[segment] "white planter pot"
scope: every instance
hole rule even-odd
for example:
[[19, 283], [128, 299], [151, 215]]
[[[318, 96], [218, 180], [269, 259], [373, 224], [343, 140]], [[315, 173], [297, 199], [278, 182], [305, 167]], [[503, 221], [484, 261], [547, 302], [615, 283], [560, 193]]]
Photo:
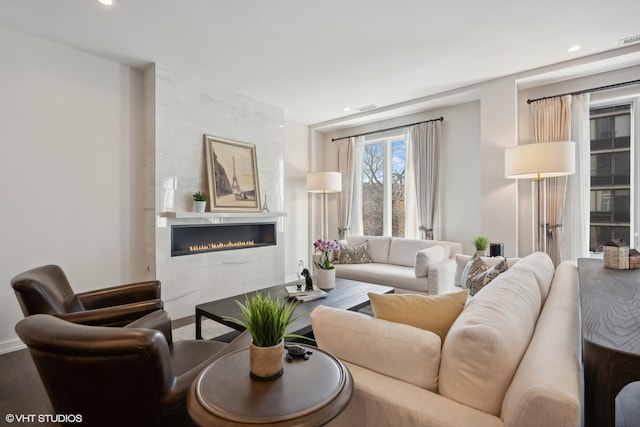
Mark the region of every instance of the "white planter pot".
[[317, 287], [324, 290], [333, 289], [335, 286], [335, 268], [330, 270], [318, 269], [317, 272]]
[[250, 344], [250, 373], [252, 378], [258, 380], [269, 380], [277, 378], [281, 376], [283, 372], [284, 344], [284, 340], [281, 340], [279, 344], [269, 347], [263, 347], [255, 346], [252, 341]]
[[194, 201], [194, 203], [193, 208], [194, 212], [202, 213], [205, 212], [206, 206], [206, 201]]

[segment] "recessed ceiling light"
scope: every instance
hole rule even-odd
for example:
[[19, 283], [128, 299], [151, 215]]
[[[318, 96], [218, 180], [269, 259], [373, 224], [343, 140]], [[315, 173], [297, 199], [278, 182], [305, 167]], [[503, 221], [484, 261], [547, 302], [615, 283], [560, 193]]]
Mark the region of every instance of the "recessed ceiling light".
[[352, 109], [349, 107], [344, 107], [343, 111], [344, 110], [346, 112], [350, 111]]
[[111, 0], [98, 0], [101, 4], [109, 6], [113, 5], [113, 1]]
[[581, 48], [581, 46], [577, 45], [575, 45], [568, 48], [568, 52], [572, 53], [575, 52], [579, 51]]

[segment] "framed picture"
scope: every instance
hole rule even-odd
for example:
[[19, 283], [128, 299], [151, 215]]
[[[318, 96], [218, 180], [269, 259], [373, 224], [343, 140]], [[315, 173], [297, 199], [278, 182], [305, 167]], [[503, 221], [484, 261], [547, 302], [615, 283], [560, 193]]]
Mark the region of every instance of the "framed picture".
[[210, 208], [212, 212], [254, 211], [261, 212], [260, 197], [255, 145], [234, 141], [212, 136], [204, 135], [206, 151], [209, 190], [211, 199]]

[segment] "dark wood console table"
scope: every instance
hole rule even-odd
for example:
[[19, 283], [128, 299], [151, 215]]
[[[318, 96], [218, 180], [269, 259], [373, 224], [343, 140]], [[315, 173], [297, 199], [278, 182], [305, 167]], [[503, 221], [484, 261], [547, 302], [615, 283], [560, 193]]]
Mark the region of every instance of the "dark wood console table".
[[631, 382], [640, 381], [640, 270], [617, 270], [603, 268], [603, 260], [591, 259], [578, 259], [580, 290], [585, 388], [585, 427], [615, 427], [615, 399], [620, 390]]

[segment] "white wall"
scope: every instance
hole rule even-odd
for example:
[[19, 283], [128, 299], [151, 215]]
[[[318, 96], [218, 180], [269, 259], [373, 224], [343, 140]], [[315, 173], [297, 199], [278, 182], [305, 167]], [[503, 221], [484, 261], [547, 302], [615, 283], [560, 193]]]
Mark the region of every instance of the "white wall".
[[285, 220], [285, 254], [284, 259], [285, 281], [297, 280], [297, 260], [302, 259], [305, 266], [309, 266], [310, 243], [308, 236], [309, 225], [308, 214], [308, 194], [306, 188], [306, 175], [308, 170], [308, 126], [290, 121], [285, 121], [284, 145], [284, 209], [288, 214]]
[[[473, 253], [473, 246], [471, 241], [477, 234], [483, 234], [481, 223], [481, 182], [483, 167], [479, 159], [481, 154], [480, 143], [480, 102], [474, 101], [449, 107], [439, 108], [365, 125], [348, 128], [325, 134], [323, 144], [326, 160], [325, 169], [337, 170], [335, 150], [331, 139], [410, 124], [443, 116], [440, 158], [440, 178], [442, 185], [440, 197], [440, 209], [441, 239], [462, 242], [466, 253]], [[329, 229], [333, 232], [336, 228], [335, 215], [332, 216]], [[331, 202], [331, 213], [337, 212], [337, 205]]]
[[[469, 137], [460, 139], [455, 151], [446, 155], [456, 159], [457, 164], [447, 164], [446, 156], [442, 158], [446, 170], [460, 175], [450, 176], [443, 192], [443, 220], [446, 225], [443, 239], [463, 241], [467, 254], [472, 250], [468, 240], [478, 234], [484, 234], [493, 242], [504, 242], [506, 256], [526, 256], [533, 251], [533, 235], [535, 230], [532, 219], [531, 182], [504, 179], [504, 149], [522, 142], [530, 141], [530, 113], [525, 99], [591, 88], [637, 79], [640, 67], [634, 66], [622, 69], [610, 64], [617, 61], [616, 55], [633, 57], [638, 47], [625, 48], [521, 73], [387, 107], [367, 113], [373, 116], [392, 113], [396, 107], [400, 110], [425, 104], [434, 105], [449, 105], [453, 112], [468, 101], [468, 94], [479, 101], [479, 127], [474, 121], [455, 123], [456, 130]], [[332, 138], [398, 125], [398, 120], [404, 120], [404, 124], [411, 123], [405, 116], [398, 119], [381, 121], [325, 134], [321, 132], [323, 127], [340, 127], [340, 119], [311, 126], [310, 158], [318, 160], [314, 170], [335, 169], [335, 150], [328, 141]], [[335, 203], [330, 203], [329, 231], [335, 229], [337, 210]], [[366, 121], [366, 113], [343, 118], [344, 123], [354, 120]], [[425, 118], [436, 117], [441, 109], [433, 107]], [[311, 226], [319, 207], [310, 206]], [[455, 127], [444, 112], [445, 119], [443, 129]], [[467, 194], [470, 198], [465, 202], [456, 194]], [[459, 177], [466, 174], [471, 176], [463, 183]], [[463, 98], [462, 102], [450, 102], [455, 97]], [[636, 200], [636, 210], [640, 210], [640, 202]], [[636, 160], [636, 168], [640, 169], [640, 160]], [[561, 82], [549, 85], [549, 81]], [[603, 68], [610, 71], [599, 73]], [[451, 192], [457, 195], [450, 199]]]
[[137, 163], [139, 159], [142, 136], [140, 113], [142, 98], [142, 74], [129, 67], [0, 26], [0, 141], [2, 148], [0, 159], [0, 199], [2, 203], [2, 218], [0, 225], [0, 352], [22, 345], [14, 333], [14, 326], [23, 316], [9, 282], [15, 274], [40, 265], [54, 263], [63, 267], [76, 291], [84, 291], [115, 284], [144, 279], [146, 275], [142, 265], [143, 243], [136, 218], [141, 206], [137, 201], [140, 191]]

